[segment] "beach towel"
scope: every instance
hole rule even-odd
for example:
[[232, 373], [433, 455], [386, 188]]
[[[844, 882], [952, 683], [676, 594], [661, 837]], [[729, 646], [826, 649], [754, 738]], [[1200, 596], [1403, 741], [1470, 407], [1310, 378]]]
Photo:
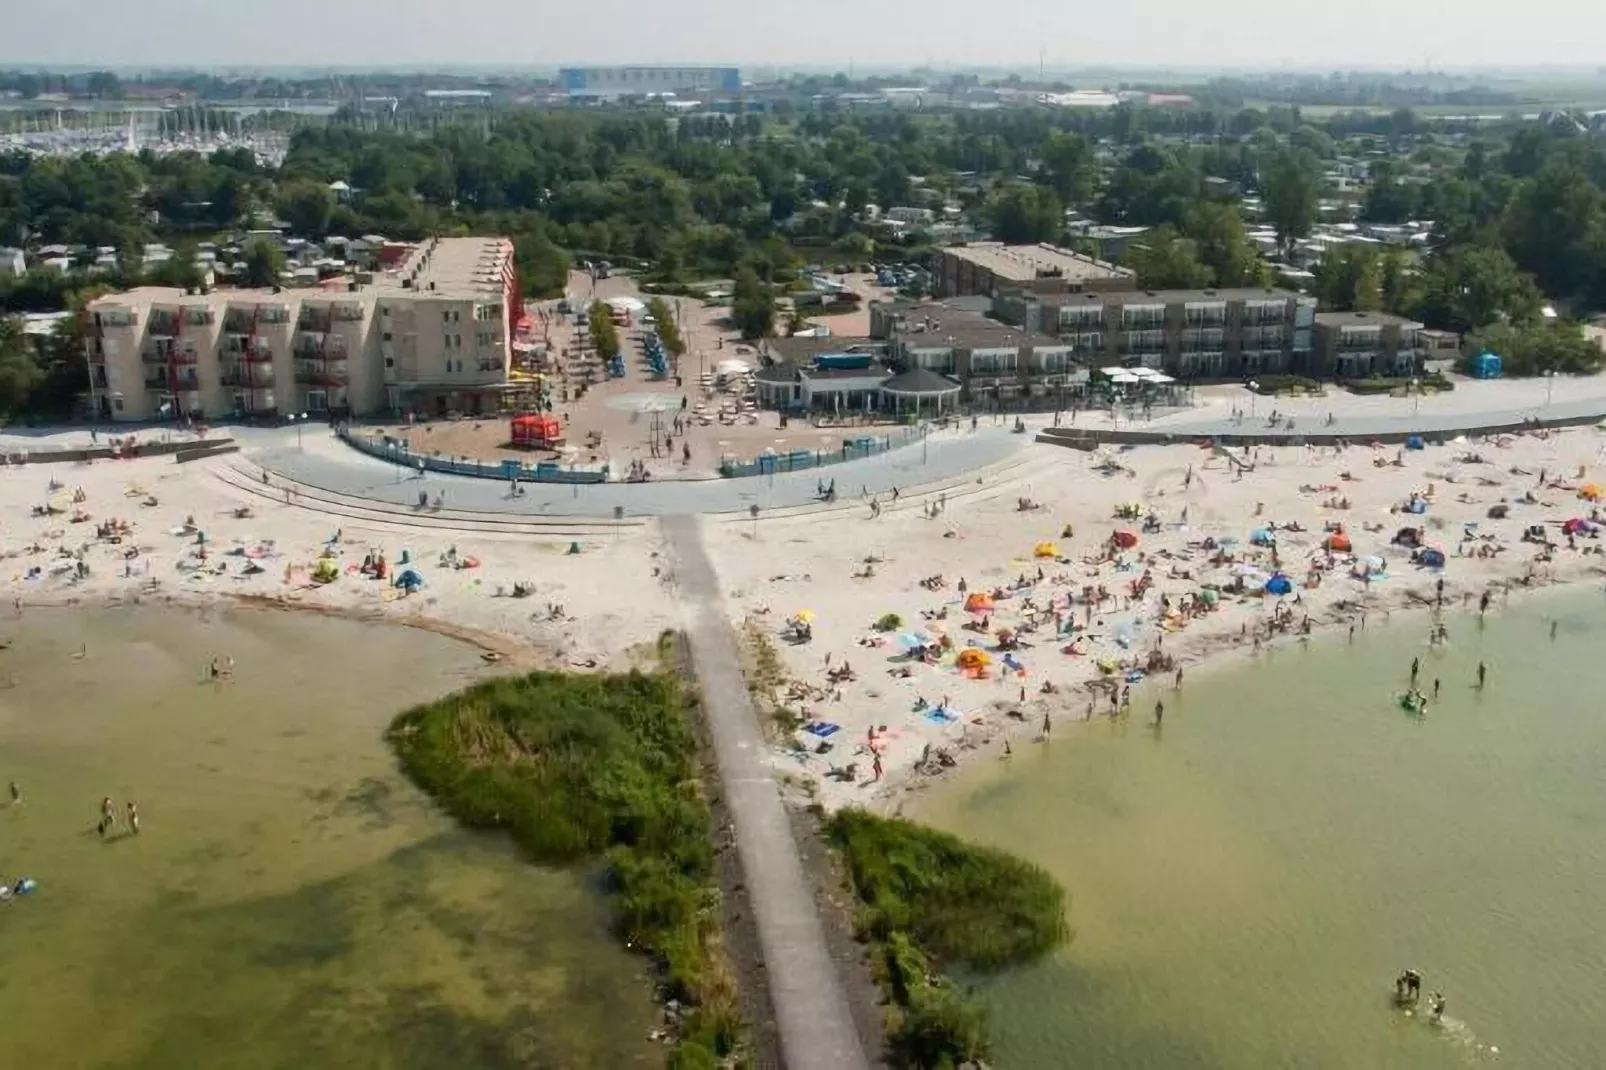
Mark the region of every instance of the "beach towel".
[[835, 723], [820, 721], [816, 721], [804, 726], [803, 731], [822, 739], [827, 738], [840, 730], [841, 726]]

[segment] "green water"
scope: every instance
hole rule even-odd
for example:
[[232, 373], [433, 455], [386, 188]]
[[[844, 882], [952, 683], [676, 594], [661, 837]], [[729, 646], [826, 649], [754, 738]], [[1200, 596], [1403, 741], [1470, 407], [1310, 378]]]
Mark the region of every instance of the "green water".
[[[661, 1053], [644, 1041], [655, 1020], [643, 964], [609, 937], [605, 906], [586, 874], [541, 869], [520, 861], [502, 838], [459, 831], [398, 773], [380, 734], [396, 710], [459, 686], [483, 672], [475, 651], [435, 635], [306, 615], [248, 611], [210, 614], [144, 608], [87, 612], [33, 610], [0, 626], [15, 643], [0, 659], [0, 772], [23, 788], [22, 806], [0, 805], [0, 876], [37, 878], [38, 892], [0, 905], [0, 1068], [179, 1068], [606, 1068], [661, 1065]], [[94, 828], [103, 795], [139, 804], [142, 832], [101, 841]], [[237, 659], [234, 680], [204, 681], [207, 660], [225, 653]]]
[[[1422, 617], [1294, 649], [1277, 650], [1246, 668], [1197, 675], [1180, 698], [1167, 694], [1163, 733], [1150, 729], [1155, 692], [1140, 696], [1129, 723], [1099, 722], [1059, 731], [1048, 745], [1018, 747], [1012, 760], [985, 763], [921, 802], [915, 817], [1020, 854], [1049, 868], [1071, 892], [1072, 943], [1048, 960], [988, 981], [1004, 1070], [1064, 1068], [1431, 1068], [1493, 1065], [1551, 1070], [1606, 1066], [1606, 1026], [1601, 995], [1606, 945], [1606, 598], [1578, 592], [1514, 604], [1480, 630], [1475, 620], [1452, 619], [1449, 649], [1429, 650]], [[1439, 1028], [1391, 1008], [1392, 979], [1407, 966], [1449, 997], [1446, 1021]], [[1422, 657], [1424, 685], [1443, 679], [1442, 699], [1420, 720], [1395, 705], [1414, 656]], [[1489, 687], [1481, 693], [1472, 686], [1480, 658], [1491, 664]]]

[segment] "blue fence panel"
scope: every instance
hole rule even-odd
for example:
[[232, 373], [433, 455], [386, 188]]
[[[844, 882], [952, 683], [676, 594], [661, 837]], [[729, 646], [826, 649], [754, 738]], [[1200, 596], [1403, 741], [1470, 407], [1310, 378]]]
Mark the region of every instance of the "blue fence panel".
[[522, 464], [515, 459], [489, 462], [417, 454], [408, 449], [404, 440], [385, 437], [378, 438], [342, 433], [341, 437], [353, 448], [376, 458], [413, 469], [421, 463], [427, 471], [510, 482], [516, 476], [520, 481], [539, 483], [590, 484], [606, 482], [609, 474], [605, 465], [601, 470], [585, 469], [565, 469], [556, 463], [543, 462], [533, 466]]

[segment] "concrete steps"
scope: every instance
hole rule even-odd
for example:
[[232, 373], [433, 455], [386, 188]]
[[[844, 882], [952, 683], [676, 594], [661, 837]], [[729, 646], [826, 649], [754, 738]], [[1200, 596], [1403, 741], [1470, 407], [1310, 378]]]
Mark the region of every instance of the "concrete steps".
[[640, 518], [624, 518], [616, 523], [610, 518], [552, 517], [460, 510], [423, 511], [396, 504], [340, 494], [274, 474], [267, 485], [262, 482], [261, 469], [238, 462], [216, 466], [212, 473], [238, 496], [284, 506], [286, 488], [294, 493], [290, 505], [344, 520], [403, 529], [556, 540], [606, 537], [643, 532], [650, 521]]

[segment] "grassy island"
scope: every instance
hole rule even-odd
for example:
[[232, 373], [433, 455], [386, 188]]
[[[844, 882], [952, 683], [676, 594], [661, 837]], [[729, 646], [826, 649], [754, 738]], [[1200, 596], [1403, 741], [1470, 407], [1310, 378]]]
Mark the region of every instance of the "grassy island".
[[985, 1007], [965, 997], [941, 970], [988, 972], [1030, 960], [1052, 949], [1067, 937], [1063, 889], [1042, 869], [1003, 852], [967, 844], [951, 835], [899, 819], [888, 819], [850, 808], [829, 819], [826, 833], [841, 851], [859, 902], [857, 930], [873, 946], [875, 972], [893, 1007], [888, 1027], [892, 1065], [909, 1070], [936, 1070], [987, 1057], [989, 1044]]
[[663, 671], [614, 675], [577, 675], [543, 672], [488, 681], [399, 715], [388, 733], [406, 772], [460, 822], [474, 827], [507, 829], [536, 862], [556, 864], [606, 859], [619, 933], [630, 945], [653, 956], [661, 968], [665, 995], [688, 1007], [669, 1066], [678, 1070], [716, 1067], [738, 1047], [741, 1030], [735, 987], [720, 949], [719, 914], [709, 811], [698, 776], [695, 739], [687, 718], [689, 697], [673, 674]]

